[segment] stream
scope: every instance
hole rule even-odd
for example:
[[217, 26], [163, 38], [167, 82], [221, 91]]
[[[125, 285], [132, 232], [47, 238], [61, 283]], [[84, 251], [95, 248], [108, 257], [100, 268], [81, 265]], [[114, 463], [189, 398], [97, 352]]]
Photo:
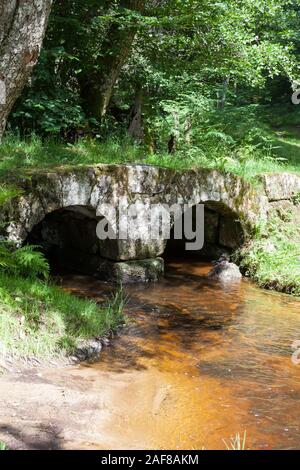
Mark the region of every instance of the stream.
[[[106, 418], [99, 423], [104, 438], [84, 446], [88, 448], [116, 449], [223, 449], [231, 436], [247, 433], [247, 449], [300, 449], [300, 367], [292, 363], [292, 343], [300, 338], [300, 301], [289, 296], [262, 290], [246, 279], [237, 285], [221, 285], [205, 277], [211, 266], [204, 263], [188, 260], [174, 260], [169, 262], [165, 279], [158, 284], [129, 285], [124, 289], [129, 300], [125, 309], [130, 321], [122, 332], [102, 354], [99, 362], [78, 366], [74, 374], [82, 379], [89, 378], [98, 385], [99, 400], [107, 411]], [[77, 294], [103, 300], [110, 292], [110, 286], [93, 278], [71, 274], [63, 276], [62, 283], [64, 288]]]

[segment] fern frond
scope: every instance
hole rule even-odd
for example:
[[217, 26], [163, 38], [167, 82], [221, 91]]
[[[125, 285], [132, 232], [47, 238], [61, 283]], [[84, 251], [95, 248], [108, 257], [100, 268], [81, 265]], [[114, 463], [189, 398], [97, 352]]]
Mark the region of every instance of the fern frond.
[[49, 265], [43, 254], [41, 252], [37, 251], [40, 247], [36, 245], [26, 245], [18, 249], [13, 253], [13, 259], [19, 271], [19, 274], [23, 275], [27, 277], [34, 277], [41, 276], [47, 278], [49, 274]]
[[49, 265], [43, 254], [39, 250], [40, 247], [36, 245], [26, 245], [13, 251], [6, 242], [2, 242], [0, 245], [0, 269], [9, 273], [31, 278], [40, 276], [47, 278], [49, 274]]

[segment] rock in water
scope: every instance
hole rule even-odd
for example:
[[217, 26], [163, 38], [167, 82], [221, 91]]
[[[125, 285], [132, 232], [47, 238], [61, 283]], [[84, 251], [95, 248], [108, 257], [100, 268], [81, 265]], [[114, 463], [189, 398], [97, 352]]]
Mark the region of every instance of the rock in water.
[[218, 262], [216, 264], [209, 273], [208, 276], [211, 280], [212, 279], [218, 280], [224, 282], [234, 282], [239, 281], [242, 277], [242, 275], [238, 266], [237, 265], [226, 260]]

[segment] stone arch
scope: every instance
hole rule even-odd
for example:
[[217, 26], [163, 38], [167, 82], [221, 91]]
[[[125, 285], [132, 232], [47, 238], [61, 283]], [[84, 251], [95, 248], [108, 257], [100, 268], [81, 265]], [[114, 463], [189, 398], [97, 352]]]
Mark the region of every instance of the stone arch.
[[106, 246], [101, 243], [96, 234], [96, 228], [99, 221], [104, 219], [106, 220], [104, 216], [97, 215], [96, 210], [90, 205], [72, 205], [50, 211], [36, 224], [31, 229], [23, 243], [28, 243], [40, 246], [42, 250], [52, 265], [85, 274], [94, 275], [98, 273], [101, 264], [106, 256]]
[[[247, 234], [247, 229], [245, 224], [240, 220], [239, 215], [223, 203], [209, 200], [204, 202], [200, 201], [182, 211], [182, 213], [177, 219], [183, 230], [183, 239], [175, 240], [174, 229], [175, 220], [173, 220], [170, 239], [166, 240], [164, 254], [165, 257], [174, 256], [186, 256], [190, 254], [198, 259], [206, 259], [204, 260], [216, 259], [225, 253], [229, 255], [234, 250], [238, 248], [243, 244]], [[199, 240], [203, 238], [204, 245], [200, 248], [196, 247], [189, 252], [186, 247], [192, 240], [186, 238], [184, 231], [184, 219], [189, 215], [188, 224], [193, 232], [202, 231], [202, 233], [198, 233]], [[198, 204], [203, 212], [197, 213], [196, 208]]]

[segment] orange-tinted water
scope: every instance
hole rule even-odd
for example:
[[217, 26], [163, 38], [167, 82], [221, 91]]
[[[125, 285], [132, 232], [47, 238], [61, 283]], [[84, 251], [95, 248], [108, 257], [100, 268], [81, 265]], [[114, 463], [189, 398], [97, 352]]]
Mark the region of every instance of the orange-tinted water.
[[[81, 377], [97, 371], [97, 378], [103, 385], [103, 392], [109, 412], [107, 421], [103, 427], [103, 441], [95, 444], [97, 448], [150, 449], [221, 449], [225, 447], [222, 439], [247, 431], [247, 447], [254, 449], [300, 448], [300, 367], [291, 362], [292, 342], [300, 339], [300, 301], [287, 296], [261, 290], [244, 280], [240, 285], [226, 287], [205, 278], [210, 266], [197, 262], [170, 262], [166, 278], [158, 284], [128, 286], [125, 291], [130, 297], [127, 310], [131, 320], [120, 337], [115, 339], [112, 346], [104, 351], [99, 363], [80, 367], [77, 372]], [[109, 289], [108, 285], [87, 277], [65, 275], [63, 283], [66, 288], [77, 293], [102, 299]]]

